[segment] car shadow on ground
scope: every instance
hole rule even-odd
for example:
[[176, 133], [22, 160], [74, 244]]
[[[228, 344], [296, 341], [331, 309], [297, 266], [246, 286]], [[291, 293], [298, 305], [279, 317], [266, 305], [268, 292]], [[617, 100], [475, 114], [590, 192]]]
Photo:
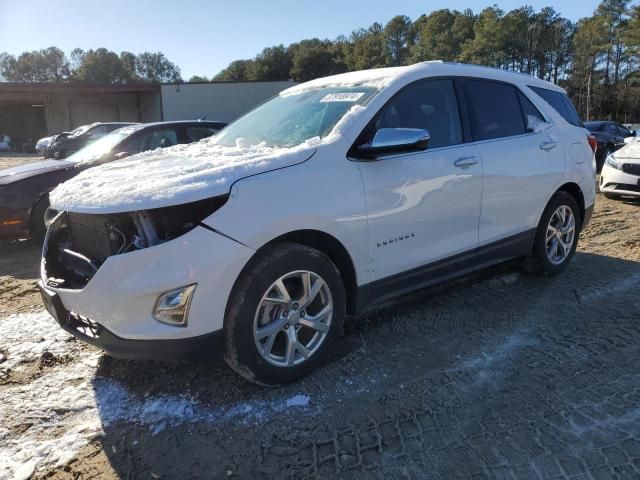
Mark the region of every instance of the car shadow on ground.
[[596, 254], [577, 253], [571, 266], [557, 278], [529, 276], [510, 264], [489, 269], [464, 280], [421, 290], [380, 308], [346, 329], [343, 352], [331, 363], [295, 384], [273, 389], [251, 385], [230, 370], [219, 356], [207, 363], [164, 363], [117, 360], [103, 355], [93, 385], [104, 432], [101, 446], [116, 474], [122, 478], [152, 477], [157, 478], [287, 478], [297, 476], [316, 478], [370, 478], [374, 474], [389, 478], [421, 478], [427, 475], [451, 477], [455, 471], [520, 477], [534, 475], [544, 477], [588, 470], [598, 478], [593, 452], [632, 439], [640, 440], [640, 422], [623, 404], [629, 392], [637, 391], [640, 339], [638, 287], [640, 283], [640, 263]]

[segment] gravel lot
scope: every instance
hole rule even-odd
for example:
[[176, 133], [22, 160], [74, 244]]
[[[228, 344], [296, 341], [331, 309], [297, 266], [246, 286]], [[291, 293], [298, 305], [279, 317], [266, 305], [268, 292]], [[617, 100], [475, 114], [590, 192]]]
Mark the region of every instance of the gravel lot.
[[333, 363], [294, 385], [270, 390], [247, 384], [218, 360], [205, 364], [178, 364], [115, 360], [86, 347], [59, 330], [41, 309], [34, 284], [38, 269], [39, 249], [29, 242], [0, 245], [0, 431], [0, 477], [69, 479], [100, 478], [435, 478], [638, 478], [640, 469], [640, 203], [609, 201], [598, 195], [593, 221], [582, 235], [579, 251], [567, 271], [557, 278], [530, 277], [513, 264], [500, 266], [459, 282], [421, 291], [387, 306], [359, 323], [348, 325], [341, 352]]
[[43, 158], [42, 156], [35, 154], [27, 154], [21, 153], [19, 154], [11, 152], [0, 152], [0, 169], [8, 168], [35, 161], [42, 160]]

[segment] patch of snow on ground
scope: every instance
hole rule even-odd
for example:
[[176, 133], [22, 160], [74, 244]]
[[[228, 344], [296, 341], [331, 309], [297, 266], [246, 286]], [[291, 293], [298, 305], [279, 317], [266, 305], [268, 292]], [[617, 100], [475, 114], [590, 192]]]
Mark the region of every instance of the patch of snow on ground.
[[294, 408], [307, 408], [312, 400], [305, 395], [237, 403], [226, 408], [203, 405], [188, 394], [176, 395], [165, 394], [141, 396], [133, 393], [116, 381], [96, 377], [96, 367], [101, 354], [93, 349], [80, 347], [78, 342], [69, 342], [70, 336], [60, 329], [49, 315], [42, 312], [0, 318], [0, 349], [8, 357], [0, 366], [5, 372], [23, 370], [29, 361], [36, 360], [45, 350], [60, 356], [72, 356], [74, 360], [66, 364], [46, 368], [29, 384], [2, 387], [2, 401], [0, 405], [0, 478], [27, 479], [36, 471], [65, 464], [74, 457], [76, 453], [93, 439], [104, 435], [103, 426], [121, 423], [131, 423], [148, 427], [152, 433], [156, 434], [167, 428], [194, 422], [220, 423], [232, 420], [247, 423], [266, 421], [273, 415]]
[[43, 311], [28, 315], [12, 315], [0, 321], [0, 349], [6, 357], [5, 361], [0, 364], [0, 373], [16, 367], [21, 363], [37, 360], [47, 351], [55, 355], [60, 355], [66, 352], [69, 348], [67, 344], [72, 337], [63, 330], [59, 326], [47, 312]]

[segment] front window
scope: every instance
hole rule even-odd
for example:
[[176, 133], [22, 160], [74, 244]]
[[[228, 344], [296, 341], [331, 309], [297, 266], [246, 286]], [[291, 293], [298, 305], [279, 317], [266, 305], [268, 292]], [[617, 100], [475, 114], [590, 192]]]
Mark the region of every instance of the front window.
[[258, 107], [231, 124], [213, 139], [213, 143], [226, 146], [238, 146], [263, 144], [270, 147], [293, 147], [315, 137], [325, 138], [352, 107], [366, 105], [378, 91], [376, 88], [361, 86], [343, 86], [339, 87], [326, 87], [278, 96]]
[[115, 130], [114, 132], [104, 136], [98, 140], [79, 150], [65, 159], [68, 161], [80, 163], [96, 161], [100, 159], [131, 134], [130, 131]]

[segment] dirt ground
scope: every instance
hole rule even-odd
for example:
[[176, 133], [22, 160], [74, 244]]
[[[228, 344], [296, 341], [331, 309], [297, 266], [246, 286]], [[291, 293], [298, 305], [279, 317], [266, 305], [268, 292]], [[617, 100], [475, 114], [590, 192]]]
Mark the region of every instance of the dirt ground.
[[29, 154], [9, 152], [0, 152], [0, 170], [11, 167], [40, 160], [44, 159], [42, 156], [34, 154]]
[[[269, 390], [246, 383], [218, 360], [198, 365], [115, 360], [55, 332], [42, 313], [34, 283], [38, 272], [39, 248], [29, 242], [0, 245], [0, 335], [0, 394], [7, 406], [0, 405], [0, 476], [41, 479], [138, 478], [399, 478], [639, 478], [640, 468], [640, 203], [608, 200], [598, 195], [593, 219], [581, 236], [579, 250], [569, 268], [555, 279], [525, 275], [516, 264], [503, 265], [453, 284], [423, 290], [384, 307], [361, 322], [349, 324], [337, 360], [296, 384]], [[18, 347], [20, 337], [32, 343], [28, 352]]]

